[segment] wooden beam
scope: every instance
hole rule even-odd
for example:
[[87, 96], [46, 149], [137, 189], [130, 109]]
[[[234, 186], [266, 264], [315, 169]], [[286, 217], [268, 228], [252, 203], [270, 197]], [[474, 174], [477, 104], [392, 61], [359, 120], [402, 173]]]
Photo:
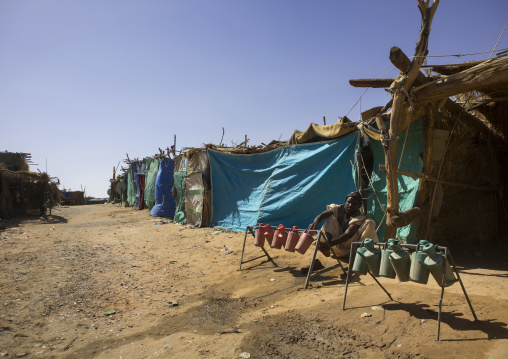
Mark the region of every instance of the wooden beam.
[[354, 87], [359, 87], [363, 88], [367, 87], [374, 88], [389, 88], [395, 79], [391, 78], [392, 79], [353, 79], [349, 80], [350, 85]]
[[415, 207], [403, 212], [399, 213], [395, 213], [391, 215], [391, 224], [397, 228], [404, 227], [414, 222], [426, 217], [428, 214], [430, 209], [430, 205], [426, 204], [421, 206]]
[[[482, 200], [485, 194], [481, 192], [474, 192], [467, 190], [466, 191], [460, 192], [450, 197], [444, 198], [443, 201], [441, 211], [441, 215], [447, 215], [456, 212], [457, 208], [465, 207]], [[397, 227], [405, 227], [413, 222], [421, 220], [429, 216], [430, 208], [430, 204], [424, 204], [399, 213], [393, 213], [391, 217], [392, 224]]]
[[436, 72], [442, 75], [450, 75], [466, 70], [482, 63], [486, 61], [487, 60], [478, 60], [460, 64], [438, 65], [423, 65], [422, 68], [430, 68], [432, 72]]
[[501, 58], [487, 61], [472, 68], [431, 83], [423, 85], [413, 90], [414, 100], [415, 103], [423, 103], [435, 101], [447, 97], [488, 87], [497, 86], [508, 86], [508, 58]]
[[[453, 116], [460, 119], [474, 131], [485, 133], [489, 132], [490, 130], [483, 121], [467, 112], [463, 107], [455, 103], [451, 99], [446, 99], [444, 103], [443, 108]], [[410, 61], [408, 57], [404, 54], [400, 48], [396, 47], [392, 47], [390, 50], [390, 60], [394, 66], [395, 66], [401, 71], [405, 71], [409, 67]], [[414, 85], [418, 86], [429, 82], [429, 79], [422, 73], [420, 71], [415, 80]]]

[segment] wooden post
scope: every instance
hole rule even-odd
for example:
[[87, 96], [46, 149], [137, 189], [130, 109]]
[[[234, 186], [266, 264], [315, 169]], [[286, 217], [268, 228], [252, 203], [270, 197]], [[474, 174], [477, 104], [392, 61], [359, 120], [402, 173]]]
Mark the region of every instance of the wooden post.
[[173, 158], [176, 158], [176, 133], [174, 136], [173, 154]]
[[323, 124], [326, 125], [326, 120], [324, 115], [323, 118]]
[[[436, 112], [435, 108], [431, 107], [428, 110], [428, 114], [424, 121], [425, 125], [424, 140], [423, 167], [423, 174], [434, 177], [435, 173], [431, 159], [432, 158], [433, 142], [433, 138], [434, 128], [436, 117]], [[420, 204], [425, 203], [429, 193], [431, 185], [424, 180], [420, 181], [420, 197], [418, 203]], [[422, 227], [423, 222], [418, 222], [418, 235], [420, 239], [427, 239], [430, 233], [430, 227], [428, 226], [424, 227], [424, 235], [420, 234]], [[433, 216], [430, 213], [429, 216]]]
[[385, 136], [383, 146], [385, 153], [387, 192], [387, 213], [385, 234], [384, 238], [386, 242], [389, 238], [395, 238], [396, 232], [396, 228], [391, 221], [391, 213], [397, 213], [399, 209], [399, 199], [397, 175], [398, 151], [398, 146], [397, 137], [399, 134], [399, 128], [401, 120], [400, 115], [403, 103], [410, 88], [420, 72], [420, 68], [428, 51], [427, 50], [431, 24], [436, 11], [439, 4], [439, 0], [434, 0], [432, 5], [427, 1], [418, 0], [418, 5], [422, 18], [422, 23], [419, 37], [415, 51], [414, 59], [410, 64], [405, 74], [406, 78], [400, 87], [394, 90], [392, 110], [390, 120], [390, 128], [388, 132], [388, 137]]
[[362, 87], [381, 88], [388, 88], [393, 83], [394, 79], [392, 78], [390, 79], [353, 79], [349, 80], [350, 85], [354, 87]]
[[221, 140], [219, 146], [222, 146], [223, 139], [225, 132], [225, 130], [223, 126], [222, 129], [222, 135]]
[[404, 97], [404, 95], [401, 90], [397, 90], [394, 95], [394, 99], [392, 109], [390, 121], [390, 127], [387, 138], [385, 135], [385, 137], [383, 146], [385, 151], [385, 162], [387, 171], [386, 175], [387, 195], [387, 214], [385, 234], [385, 241], [391, 238], [395, 238], [397, 228], [392, 225], [390, 212], [398, 212], [399, 208], [399, 199], [397, 173], [398, 143], [395, 138], [398, 136], [398, 131], [400, 120], [400, 111]]

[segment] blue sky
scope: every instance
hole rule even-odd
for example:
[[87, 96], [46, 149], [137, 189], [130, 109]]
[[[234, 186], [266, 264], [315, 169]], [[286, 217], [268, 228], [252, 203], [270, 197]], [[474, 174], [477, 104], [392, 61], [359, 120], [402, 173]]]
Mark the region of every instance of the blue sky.
[[[225, 127], [225, 144], [241, 143], [247, 133], [251, 144], [267, 143], [273, 139], [288, 139], [295, 129], [304, 130], [312, 122], [321, 124], [324, 115], [328, 124], [347, 114], [365, 90], [349, 86], [348, 79], [378, 77], [393, 68], [388, 58], [390, 46], [399, 46], [409, 56], [413, 54], [420, 27], [420, 18], [416, 0], [373, 1], [227, 0], [144, 1], [72, 0], [2, 0], [0, 6], [0, 150], [32, 153], [37, 168], [44, 172], [46, 165], [50, 175], [59, 177], [63, 186], [76, 190], [85, 187], [88, 195], [105, 198], [113, 167], [128, 154], [132, 158], [143, 158], [172, 145], [175, 133], [178, 147], [199, 147], [204, 143], [219, 143]], [[441, 0], [433, 23], [429, 43], [429, 55], [466, 54], [492, 50], [508, 20], [508, 2], [504, 0]], [[371, 89], [362, 97], [361, 110], [385, 104], [390, 98], [382, 89]], [[488, 53], [476, 56], [429, 58], [431, 64], [453, 63], [488, 58]], [[347, 117], [358, 121], [360, 109], [358, 104]], [[508, 48], [508, 32], [498, 44], [498, 49]], [[394, 71], [384, 77], [395, 77], [398, 72]]]

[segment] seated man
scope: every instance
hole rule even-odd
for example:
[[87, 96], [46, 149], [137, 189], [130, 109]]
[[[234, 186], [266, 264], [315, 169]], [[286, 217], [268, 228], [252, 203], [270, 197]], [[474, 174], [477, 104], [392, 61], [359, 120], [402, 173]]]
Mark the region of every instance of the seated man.
[[[346, 200], [344, 205], [331, 204], [327, 206], [327, 210], [318, 215], [310, 226], [309, 224], [309, 229], [313, 230], [317, 228], [322, 220], [326, 219], [321, 231], [327, 243], [323, 242], [318, 243], [320, 251], [326, 256], [330, 257], [330, 246], [333, 255], [338, 258], [348, 256], [350, 251], [351, 243], [357, 241], [363, 241], [363, 239], [368, 238], [378, 241], [377, 234], [375, 228], [375, 223], [372, 219], [368, 219], [361, 213], [360, 209], [362, 202], [362, 195], [358, 192], [352, 192], [346, 196]], [[324, 267], [317, 259], [314, 265], [314, 269], [319, 269]]]

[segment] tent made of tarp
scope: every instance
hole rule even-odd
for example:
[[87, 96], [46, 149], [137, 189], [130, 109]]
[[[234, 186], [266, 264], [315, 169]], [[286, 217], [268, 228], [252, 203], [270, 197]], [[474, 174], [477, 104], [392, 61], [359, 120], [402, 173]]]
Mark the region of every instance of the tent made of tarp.
[[[355, 189], [355, 166], [350, 165], [355, 162], [355, 148], [358, 143], [358, 133], [354, 133], [337, 140], [298, 145], [292, 145], [264, 153], [244, 155], [227, 154], [215, 151], [209, 151], [211, 170], [212, 198], [212, 225], [240, 231], [245, 230], [246, 226], [261, 223], [275, 225], [298, 226], [305, 229], [330, 203], [342, 204], [347, 194]], [[386, 204], [386, 183], [385, 176], [379, 172], [379, 164], [384, 162], [384, 150], [377, 141], [372, 141], [375, 169], [370, 176], [375, 192], [370, 187], [363, 192], [367, 199], [367, 217], [372, 218], [379, 224], [383, 221]], [[407, 169], [421, 172], [422, 162], [419, 156], [423, 143], [422, 126], [411, 126], [406, 142], [404, 157], [407, 161]], [[399, 175], [399, 194], [401, 210], [412, 208], [418, 198], [419, 180]], [[408, 243], [414, 242], [416, 224], [398, 229], [398, 234]], [[385, 226], [381, 226], [377, 236], [383, 239]]]
[[308, 143], [326, 140], [336, 139], [348, 134], [356, 131], [356, 125], [350, 121], [347, 117], [344, 117], [339, 119], [337, 123], [329, 125], [322, 126], [312, 123], [309, 126], [306, 130], [302, 132], [297, 130], [293, 133], [289, 142], [291, 144], [299, 144]]
[[317, 214], [323, 211], [328, 203], [343, 203], [345, 195], [355, 189], [351, 168], [350, 160], [354, 159], [356, 136], [349, 136], [342, 139], [333, 141], [283, 147], [272, 151], [258, 154], [238, 155], [209, 151], [211, 170], [212, 196], [212, 225], [228, 228], [239, 231], [245, 230], [246, 226], [262, 223], [274, 225], [298, 226], [304, 229], [313, 221]]
[[138, 209], [143, 209], [144, 184], [145, 186], [145, 170], [146, 166], [144, 161], [135, 161], [132, 165], [134, 182], [135, 192], [135, 202], [134, 206]]
[[192, 225], [199, 227], [207, 225], [209, 221], [206, 217], [203, 218], [205, 211], [206, 202], [205, 187], [205, 178], [209, 166], [208, 155], [205, 149], [200, 151], [194, 151], [190, 153], [187, 159], [186, 171], [185, 194], [185, 211], [186, 223]]
[[155, 198], [155, 204], [149, 214], [153, 216], [166, 217], [174, 218], [175, 214], [176, 204], [172, 193], [174, 185], [174, 166], [173, 161], [169, 158], [164, 158], [160, 163], [156, 179], [154, 192]]
[[186, 223], [185, 210], [185, 193], [186, 171], [182, 170], [174, 173], [174, 185], [176, 197], [175, 199], [176, 203], [175, 215], [174, 216], [174, 221], [178, 223], [184, 224]]
[[127, 172], [127, 202], [129, 206], [135, 206], [136, 204], [136, 190], [134, 180], [134, 169], [132, 164], [131, 166]]
[[123, 175], [119, 180], [115, 188], [115, 189], [119, 196], [122, 203], [126, 202], [127, 200], [127, 175]]
[[156, 179], [158, 174], [159, 168], [159, 161], [160, 160], [156, 159], [144, 158], [145, 166], [145, 175], [144, 198], [144, 206], [150, 210], [154, 207], [155, 203], [155, 191]]

